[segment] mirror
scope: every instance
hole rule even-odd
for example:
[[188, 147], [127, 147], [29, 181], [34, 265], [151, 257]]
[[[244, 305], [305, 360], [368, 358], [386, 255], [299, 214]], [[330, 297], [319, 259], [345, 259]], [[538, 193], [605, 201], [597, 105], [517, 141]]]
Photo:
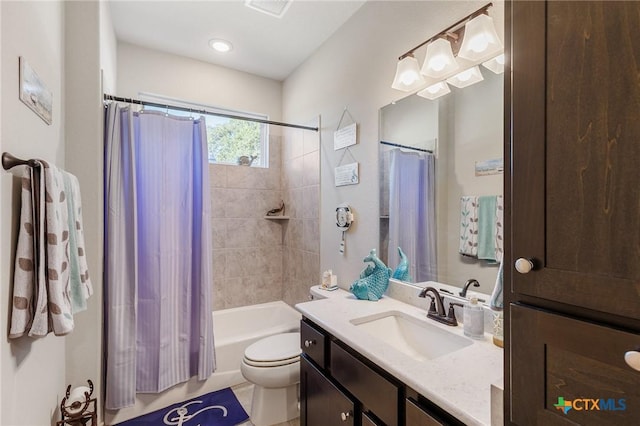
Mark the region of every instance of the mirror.
[[381, 258], [390, 268], [395, 269], [399, 261], [396, 245], [398, 241], [405, 241], [403, 249], [408, 259], [411, 282], [436, 281], [461, 288], [467, 280], [475, 278], [481, 286], [472, 290], [491, 294], [497, 275], [498, 263], [460, 254], [461, 230], [461, 196], [499, 196], [503, 195], [503, 173], [491, 160], [503, 160], [503, 76], [482, 68], [483, 81], [462, 89], [452, 88], [450, 94], [435, 100], [429, 100], [413, 94], [380, 109], [380, 252]]

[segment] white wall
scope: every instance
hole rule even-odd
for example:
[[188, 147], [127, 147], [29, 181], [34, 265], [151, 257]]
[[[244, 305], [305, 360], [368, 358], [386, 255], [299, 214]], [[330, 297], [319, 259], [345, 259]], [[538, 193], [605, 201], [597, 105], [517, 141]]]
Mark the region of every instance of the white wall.
[[104, 93], [112, 94], [117, 93], [116, 79], [117, 59], [117, 42], [115, 32], [113, 26], [111, 12], [108, 1], [101, 0], [99, 13], [100, 17], [99, 31], [100, 35], [100, 62], [103, 73], [103, 79], [102, 81]]
[[442, 176], [443, 186], [438, 187], [443, 192], [439, 198], [438, 239], [438, 279], [442, 282], [460, 287], [470, 278], [476, 278], [480, 283], [479, 292], [491, 294], [495, 283], [498, 267], [481, 260], [466, 257], [459, 255], [460, 197], [464, 195], [503, 195], [503, 173], [485, 176], [475, 176], [475, 162], [503, 157], [503, 75], [497, 75], [483, 68], [484, 81], [460, 90], [452, 89], [454, 95], [443, 98], [441, 113], [441, 133], [440, 146], [445, 147], [437, 161], [439, 167], [438, 177]]
[[[304, 121], [318, 114], [322, 115], [321, 152], [321, 251], [320, 270], [333, 269], [342, 287], [348, 287], [363, 267], [362, 259], [371, 249], [378, 246], [378, 108], [406, 95], [390, 88], [398, 56], [485, 4], [479, 1], [393, 2], [368, 2], [309, 59], [285, 80], [283, 88], [283, 119], [292, 122]], [[359, 124], [359, 144], [351, 149], [360, 166], [360, 184], [335, 188], [333, 180], [333, 172], [343, 152], [333, 150], [332, 134], [346, 106]], [[347, 235], [347, 251], [343, 257], [338, 252], [339, 234], [334, 221], [335, 206], [343, 201], [348, 203], [355, 209], [356, 221]], [[424, 48], [415, 53], [420, 62], [424, 56]], [[495, 9], [504, 7], [499, 1]]]
[[65, 70], [65, 98], [66, 170], [76, 175], [80, 183], [86, 255], [94, 294], [88, 301], [87, 310], [74, 315], [75, 329], [67, 338], [66, 365], [66, 382], [75, 386], [84, 385], [89, 378], [95, 385], [94, 395], [98, 397], [102, 384], [102, 302], [103, 210], [102, 172], [103, 164], [102, 119], [102, 96], [100, 82], [100, 61], [102, 56], [100, 50], [103, 21], [100, 16], [103, 10], [97, 1], [65, 2], [65, 39], [66, 47]]
[[[268, 114], [269, 119], [277, 121], [281, 119], [282, 97], [280, 82], [246, 73], [183, 57], [124, 43], [118, 43], [117, 70], [117, 84], [119, 96], [138, 98], [140, 91], [198, 103], [241, 111]], [[280, 131], [272, 126], [270, 131], [275, 133]]]
[[[0, 100], [3, 118], [1, 131], [2, 149], [22, 158], [41, 158], [61, 166], [65, 166], [65, 140], [63, 107], [64, 87], [63, 65], [64, 51], [64, 7], [62, 2], [1, 2], [1, 45], [2, 56]], [[0, 329], [2, 333], [0, 339], [2, 411], [0, 421], [1, 425], [50, 425], [65, 390], [65, 338], [51, 335], [40, 339], [33, 339], [26, 337], [11, 341], [7, 339], [7, 321], [11, 305], [11, 286], [15, 247], [17, 236], [19, 212], [20, 182], [17, 177], [22, 173], [22, 165], [9, 172], [0, 171], [0, 206], [1, 214], [0, 231], [2, 272], [0, 291]], [[18, 56], [24, 56], [53, 94], [53, 123], [49, 126], [18, 99]]]

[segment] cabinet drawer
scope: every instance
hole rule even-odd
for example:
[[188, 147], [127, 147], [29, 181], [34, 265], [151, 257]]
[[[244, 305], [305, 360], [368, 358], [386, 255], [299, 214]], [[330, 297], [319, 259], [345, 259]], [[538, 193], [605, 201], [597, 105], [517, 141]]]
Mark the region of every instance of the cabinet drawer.
[[368, 415], [363, 413], [362, 416], [362, 420], [361, 425], [364, 426], [378, 426]]
[[302, 351], [322, 368], [326, 368], [326, 359], [325, 355], [326, 341], [326, 337], [323, 332], [315, 328], [309, 323], [303, 320], [300, 325], [301, 347]]
[[399, 388], [352, 355], [334, 342], [331, 342], [330, 368], [332, 376], [361, 402], [365, 407], [371, 411], [388, 426], [396, 426], [398, 422], [398, 412]]
[[423, 410], [410, 399], [406, 399], [406, 424], [412, 426], [440, 426], [444, 424], [442, 423]]
[[301, 414], [300, 418], [301, 426], [324, 426], [337, 425], [354, 426], [355, 403], [349, 397], [344, 394], [326, 377], [311, 363], [303, 356], [300, 363], [301, 371]]

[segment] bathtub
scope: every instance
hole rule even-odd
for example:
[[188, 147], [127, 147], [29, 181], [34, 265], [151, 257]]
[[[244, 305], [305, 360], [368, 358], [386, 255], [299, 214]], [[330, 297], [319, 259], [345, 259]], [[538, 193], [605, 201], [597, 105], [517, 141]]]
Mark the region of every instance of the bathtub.
[[196, 377], [175, 386], [159, 394], [137, 394], [135, 406], [117, 410], [105, 410], [105, 424], [110, 425], [116, 424], [127, 420], [203, 394], [218, 390], [245, 382], [240, 370], [240, 366], [246, 347], [262, 338], [275, 334], [299, 330], [301, 315], [293, 308], [281, 301], [272, 302], [216, 311], [212, 313], [213, 320], [216, 357], [216, 371], [205, 381], [198, 381]]

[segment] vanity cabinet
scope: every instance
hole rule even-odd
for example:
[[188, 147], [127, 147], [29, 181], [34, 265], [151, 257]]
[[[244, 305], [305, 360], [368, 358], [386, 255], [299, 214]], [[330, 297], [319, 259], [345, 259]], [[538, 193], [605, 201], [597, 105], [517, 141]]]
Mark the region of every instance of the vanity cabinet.
[[[301, 323], [301, 341], [302, 345], [300, 394], [301, 408], [300, 426], [330, 426], [335, 425], [390, 426], [461, 425], [463, 424], [396, 379], [385, 371], [305, 317]], [[304, 345], [310, 336], [315, 336], [316, 342], [321, 342], [325, 350], [317, 351], [317, 344]]]
[[505, 166], [505, 269], [506, 325], [510, 331], [505, 337], [505, 396], [505, 419], [511, 424], [638, 424], [639, 413], [629, 406], [615, 410], [579, 410], [580, 405], [565, 413], [555, 407], [561, 396], [566, 402], [581, 398], [630, 399], [637, 407], [640, 373], [624, 363], [625, 352], [640, 350], [640, 127], [640, 88], [638, 78], [640, 39], [634, 35], [640, 27], [640, 2], [572, 2], [508, 1], [505, 7], [507, 56], [510, 64], [505, 75], [505, 157], [512, 160]]
[[348, 396], [343, 393], [339, 388], [305, 357], [301, 357], [301, 424], [311, 426], [348, 425], [354, 425], [355, 402]]

